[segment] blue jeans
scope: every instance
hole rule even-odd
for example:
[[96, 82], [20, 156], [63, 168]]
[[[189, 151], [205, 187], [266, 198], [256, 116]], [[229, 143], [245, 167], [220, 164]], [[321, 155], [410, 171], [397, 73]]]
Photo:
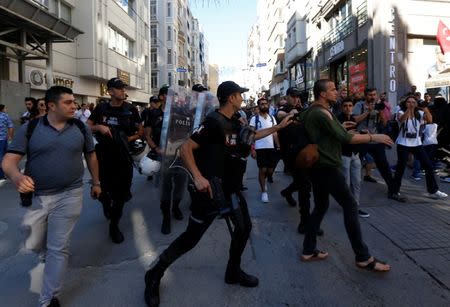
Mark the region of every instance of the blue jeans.
[[6, 140], [0, 140], [0, 179], [3, 179], [5, 176], [3, 171], [1, 167], [1, 163], [5, 154], [7, 150], [8, 145], [8, 141]]
[[361, 188], [361, 162], [358, 152], [350, 157], [346, 156], [342, 156], [343, 167], [342, 169], [346, 182], [350, 189], [358, 205], [359, 205], [360, 194]]

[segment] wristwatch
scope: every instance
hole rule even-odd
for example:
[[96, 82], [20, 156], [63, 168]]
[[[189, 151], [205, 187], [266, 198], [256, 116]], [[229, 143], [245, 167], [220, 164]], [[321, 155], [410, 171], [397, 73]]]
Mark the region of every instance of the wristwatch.
[[91, 186], [100, 186], [100, 181], [94, 182], [95, 181], [91, 181]]

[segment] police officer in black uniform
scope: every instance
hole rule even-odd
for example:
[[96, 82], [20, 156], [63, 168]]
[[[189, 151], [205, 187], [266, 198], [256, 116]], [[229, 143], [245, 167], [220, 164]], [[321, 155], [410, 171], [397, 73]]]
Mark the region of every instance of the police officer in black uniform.
[[[296, 203], [291, 194], [298, 190], [298, 197], [300, 216], [300, 222], [297, 229], [298, 233], [303, 234], [305, 233], [307, 221], [310, 215], [310, 207], [311, 185], [310, 181], [308, 180], [306, 172], [302, 170], [295, 169], [294, 165], [296, 156], [295, 155], [296, 151], [292, 149], [296, 147], [296, 125], [294, 124], [283, 130], [278, 134], [282, 153], [283, 161], [288, 172], [292, 175], [293, 179], [292, 183], [287, 187], [281, 191], [281, 195], [286, 198], [287, 202], [292, 206], [296, 206]], [[302, 92], [298, 88], [294, 87], [289, 87], [286, 93], [287, 97], [287, 104], [279, 108], [276, 119], [281, 120], [289, 114], [294, 115], [306, 109], [306, 104], [301, 101]], [[317, 235], [323, 235], [323, 231], [320, 229]]]
[[88, 122], [98, 141], [96, 148], [96, 152], [99, 164], [100, 177], [102, 192], [99, 199], [102, 204], [105, 217], [110, 220], [109, 232], [111, 239], [114, 243], [119, 244], [123, 242], [124, 237], [118, 226], [122, 213], [124, 204], [132, 197], [130, 189], [133, 175], [133, 161], [130, 154], [128, 144], [142, 137], [143, 131], [138, 111], [135, 107], [126, 101], [126, 84], [118, 78], [112, 78], [107, 83], [108, 92], [111, 97], [111, 101], [102, 103], [96, 106], [91, 115]]
[[[217, 92], [220, 105], [219, 109], [209, 114], [202, 124], [182, 146], [180, 155], [193, 177], [193, 187], [189, 189], [192, 201], [191, 206], [192, 211], [186, 231], [179, 236], [160, 256], [158, 262], [145, 274], [145, 299], [148, 306], [159, 306], [159, 285], [165, 270], [177, 259], [196, 245], [218, 214], [217, 182], [224, 196], [225, 202], [231, 207], [235, 206], [231, 212], [230, 217], [234, 225], [231, 242], [228, 263], [225, 275], [225, 282], [229, 284], [239, 284], [245, 287], [256, 287], [259, 282], [257, 278], [242, 271], [241, 266], [241, 256], [244, 250], [251, 231], [251, 222], [246, 202], [240, 191], [240, 181], [235, 179], [241, 176], [240, 168], [235, 166], [243, 155], [248, 155], [251, 146], [244, 139], [240, 122], [234, 115], [240, 108], [243, 100], [241, 94], [248, 90], [231, 81], [226, 81], [219, 85]], [[290, 115], [283, 122], [273, 127], [257, 131], [254, 138], [260, 138], [271, 134], [288, 125], [290, 121]]]

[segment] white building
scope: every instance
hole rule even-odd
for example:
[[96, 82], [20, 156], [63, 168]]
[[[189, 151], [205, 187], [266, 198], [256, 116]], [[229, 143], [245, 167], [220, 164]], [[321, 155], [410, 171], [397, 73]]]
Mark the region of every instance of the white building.
[[191, 13], [187, 0], [150, 0], [150, 6], [151, 26], [150, 30], [151, 40], [151, 64], [152, 68], [151, 81], [152, 92], [156, 94], [161, 86], [166, 84], [173, 87], [176, 90], [191, 88], [194, 83], [206, 83], [208, 70], [207, 55], [207, 44], [198, 21]]
[[[6, 55], [2, 57], [2, 67], [8, 66], [5, 79], [18, 84], [25, 84], [25, 96], [42, 97], [46, 89], [52, 85], [62, 85], [72, 88], [78, 102], [95, 103], [100, 99], [108, 97], [105, 86], [108, 79], [117, 76], [129, 85], [128, 95], [130, 101], [147, 103], [150, 95], [149, 43], [149, 31], [148, 0], [98, 0], [92, 1], [70, 0], [36, 0], [32, 2], [21, 0], [11, 5], [0, 5], [0, 9], [10, 16], [21, 13], [24, 19], [16, 24], [19, 30], [26, 31], [25, 40], [33, 43], [37, 33], [42, 33], [41, 28], [45, 28], [50, 38], [63, 25], [67, 27], [54, 41], [65, 41], [46, 45], [44, 41], [28, 52], [28, 56], [23, 58], [15, 56], [9, 47], [5, 47]], [[78, 35], [64, 38], [64, 31], [75, 31]], [[52, 25], [48, 24], [55, 15], [60, 19]], [[12, 28], [12, 24], [2, 24], [2, 29]], [[22, 109], [22, 101], [14, 101], [19, 104], [18, 109]]]

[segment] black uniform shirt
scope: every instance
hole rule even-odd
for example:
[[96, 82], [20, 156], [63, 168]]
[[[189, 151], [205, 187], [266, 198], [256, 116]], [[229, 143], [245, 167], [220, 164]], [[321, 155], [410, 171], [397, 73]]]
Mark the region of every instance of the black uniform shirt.
[[152, 134], [151, 136], [154, 143], [158, 146], [160, 146], [160, 142], [164, 113], [161, 108], [156, 108], [158, 109], [153, 109], [149, 111], [146, 118], [145, 117], [144, 127], [150, 127], [152, 130]]
[[239, 171], [240, 158], [236, 157], [238, 150], [238, 138], [241, 127], [240, 122], [234, 116], [230, 119], [217, 111], [209, 114], [199, 128], [197, 128], [191, 136], [191, 139], [200, 146], [194, 153], [195, 162], [200, 171], [205, 178], [218, 177], [223, 179], [224, 190], [232, 189], [233, 182], [237, 181], [240, 186]]

